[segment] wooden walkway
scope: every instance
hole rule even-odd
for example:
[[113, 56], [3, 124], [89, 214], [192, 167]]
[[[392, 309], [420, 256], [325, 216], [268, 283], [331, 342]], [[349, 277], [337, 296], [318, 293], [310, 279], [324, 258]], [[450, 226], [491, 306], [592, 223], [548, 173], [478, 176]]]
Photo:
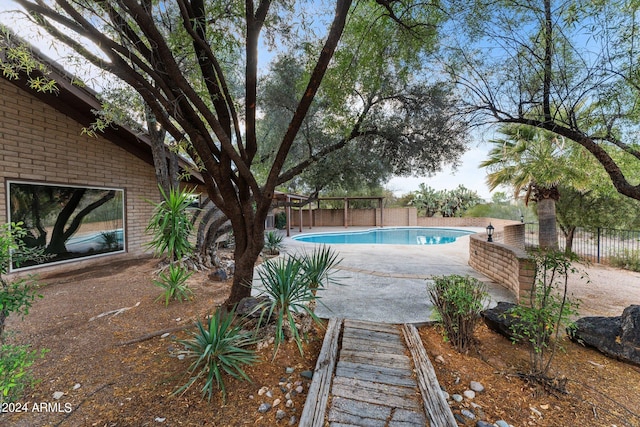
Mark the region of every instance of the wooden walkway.
[[421, 427], [425, 426], [450, 427], [458, 426], [442, 394], [434, 371], [416, 329], [411, 325], [391, 325], [350, 320], [330, 319], [321, 352], [316, 365], [314, 376], [301, 417], [299, 427]]

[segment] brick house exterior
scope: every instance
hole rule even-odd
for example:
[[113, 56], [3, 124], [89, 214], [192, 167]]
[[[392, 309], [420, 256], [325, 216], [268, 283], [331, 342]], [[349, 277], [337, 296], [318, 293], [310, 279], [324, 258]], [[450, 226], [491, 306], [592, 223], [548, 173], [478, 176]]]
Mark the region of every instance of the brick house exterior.
[[[9, 218], [8, 181], [15, 181], [74, 186], [104, 187], [124, 190], [124, 229], [127, 237], [124, 252], [104, 256], [73, 261], [74, 268], [126, 258], [146, 256], [150, 251], [143, 245], [150, 240], [145, 231], [153, 208], [148, 201], [157, 201], [159, 197], [149, 141], [125, 128], [107, 130], [105, 134], [93, 137], [82, 133], [82, 129], [94, 120], [91, 109], [98, 109], [100, 104], [91, 91], [73, 85], [61, 74], [51, 76], [57, 83], [59, 90], [58, 94], [45, 94], [31, 91], [24, 80], [10, 81], [0, 76], [0, 223], [7, 223]], [[39, 268], [48, 269], [71, 268], [67, 263]], [[60, 70], [54, 69], [54, 74]]]

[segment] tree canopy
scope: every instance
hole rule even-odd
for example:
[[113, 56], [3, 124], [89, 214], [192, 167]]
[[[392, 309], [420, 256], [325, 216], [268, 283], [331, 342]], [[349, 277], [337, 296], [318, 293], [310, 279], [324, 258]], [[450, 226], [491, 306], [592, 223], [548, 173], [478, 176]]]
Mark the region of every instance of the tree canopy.
[[[208, 196], [231, 221], [235, 240], [236, 275], [228, 302], [233, 303], [249, 295], [254, 263], [263, 246], [264, 221], [270, 208], [275, 189], [353, 140], [359, 140], [399, 164], [393, 166], [406, 171], [455, 159], [444, 155], [452, 149], [460, 152], [461, 139], [454, 139], [453, 145], [440, 147], [439, 133], [425, 123], [432, 120], [442, 125], [441, 132], [459, 128], [446, 105], [416, 103], [422, 93], [439, 88], [425, 88], [417, 76], [424, 56], [434, 44], [443, 14], [437, 6], [414, 1], [401, 2], [336, 0], [331, 6], [333, 13], [328, 12], [328, 4], [308, 9], [321, 11], [317, 20], [297, 2], [246, 1], [233, 3], [210, 0], [93, 0], [80, 2], [65, 0], [14, 0], [26, 10], [33, 21], [80, 54], [89, 62], [121, 79], [138, 93], [162, 128], [183, 146], [200, 167]], [[303, 53], [303, 73], [295, 86], [297, 97], [278, 132], [272, 150], [260, 153], [259, 116], [272, 114], [262, 102], [258, 89], [260, 44], [263, 40], [275, 50]], [[304, 158], [290, 157], [307, 118], [314, 110], [316, 101], [326, 101], [335, 109], [322, 117], [322, 132], [330, 131], [331, 139], [307, 152]], [[383, 129], [400, 131], [395, 137], [398, 144], [387, 144], [390, 136], [376, 130]], [[398, 154], [400, 147], [415, 151], [401, 162]], [[418, 145], [436, 141], [429, 151], [421, 151]], [[254, 173], [255, 165], [265, 158], [261, 174]]]
[[581, 2], [577, 0], [474, 1], [470, 3], [453, 0], [455, 24], [460, 31], [453, 34], [445, 67], [462, 91], [465, 111], [474, 116], [476, 123], [515, 123], [536, 127], [580, 144], [601, 164], [619, 193], [640, 200], [640, 180], [625, 168], [624, 162], [640, 163], [640, 151], [636, 135], [640, 124], [638, 112], [638, 11], [639, 3], [618, 0]]

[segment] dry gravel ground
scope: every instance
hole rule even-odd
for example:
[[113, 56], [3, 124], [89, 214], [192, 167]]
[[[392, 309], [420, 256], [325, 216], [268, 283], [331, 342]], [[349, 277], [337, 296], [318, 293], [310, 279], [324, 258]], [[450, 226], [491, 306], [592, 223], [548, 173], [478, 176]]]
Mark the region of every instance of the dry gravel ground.
[[[34, 367], [34, 376], [41, 381], [28, 391], [21, 402], [57, 404], [49, 406], [47, 411], [0, 415], [0, 426], [263, 426], [288, 425], [291, 416], [299, 416], [306, 393], [294, 397], [294, 406], [283, 420], [276, 422], [274, 409], [262, 415], [256, 410], [262, 401], [257, 391], [263, 386], [272, 387], [277, 395], [280, 379], [299, 380], [299, 372], [313, 368], [322, 338], [322, 330], [313, 335], [302, 358], [292, 345], [284, 346], [273, 361], [270, 348], [261, 352], [262, 362], [246, 370], [254, 383], [228, 380], [229, 399], [225, 404], [217, 395], [209, 402], [201, 398], [198, 388], [179, 396], [171, 393], [186, 380], [184, 375], [188, 362], [171, 357], [170, 348], [176, 345], [171, 339], [157, 337], [126, 345], [121, 344], [156, 332], [190, 325], [197, 318], [202, 318], [225, 299], [230, 283], [212, 283], [200, 272], [190, 280], [196, 296], [192, 302], [164, 304], [155, 301], [160, 289], [151, 284], [151, 277], [158, 264], [153, 260], [133, 260], [45, 278], [40, 292], [44, 297], [35, 303], [26, 319], [10, 318], [8, 328], [17, 332], [14, 340], [50, 350]], [[566, 353], [558, 354], [554, 370], [568, 378], [569, 394], [556, 396], [541, 394], [516, 375], [526, 367], [527, 355], [523, 350], [483, 327], [477, 331], [478, 347], [467, 355], [460, 355], [444, 342], [435, 327], [423, 327], [420, 331], [432, 360], [440, 354], [446, 363], [435, 363], [439, 379], [450, 394], [457, 393], [472, 380], [481, 381], [487, 389], [475, 399], [486, 420], [504, 419], [515, 426], [640, 426], [640, 373], [639, 368], [607, 358], [592, 350], [566, 342]], [[592, 283], [573, 290], [583, 301], [583, 308], [594, 314], [618, 315], [627, 304], [640, 302], [638, 274], [599, 268], [591, 274]], [[626, 275], [628, 286], [615, 283], [613, 273]], [[103, 313], [132, 306], [120, 314], [91, 319]], [[59, 400], [53, 400], [53, 394], [58, 391], [65, 393]], [[290, 378], [285, 374], [287, 366], [296, 370]], [[184, 331], [172, 333], [178, 338], [185, 338]]]

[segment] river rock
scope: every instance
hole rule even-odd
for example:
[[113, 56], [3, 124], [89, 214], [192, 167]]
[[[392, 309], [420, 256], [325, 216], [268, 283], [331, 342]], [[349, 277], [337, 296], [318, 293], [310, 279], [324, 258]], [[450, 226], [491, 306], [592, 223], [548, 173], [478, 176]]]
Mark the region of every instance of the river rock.
[[635, 364], [640, 366], [640, 305], [632, 305], [624, 309], [622, 316], [612, 317], [585, 317], [577, 320], [574, 328], [567, 331], [571, 339], [579, 343], [596, 348], [607, 356]]

